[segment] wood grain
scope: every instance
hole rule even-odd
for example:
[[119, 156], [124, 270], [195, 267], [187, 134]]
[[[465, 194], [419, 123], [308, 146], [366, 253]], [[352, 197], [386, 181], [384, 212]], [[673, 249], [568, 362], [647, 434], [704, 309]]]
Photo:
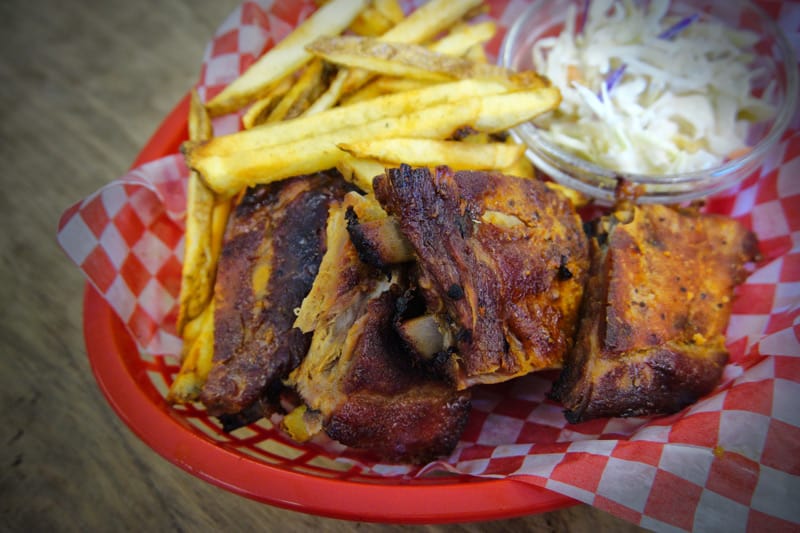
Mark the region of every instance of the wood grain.
[[195, 81], [206, 42], [238, 0], [126, 1], [6, 0], [0, 4], [0, 156], [2, 163], [0, 202], [0, 397], [0, 528], [17, 531], [178, 530], [374, 531], [633, 531], [639, 529], [585, 505], [528, 517], [489, 523], [412, 527], [354, 523], [301, 514], [250, 501], [196, 479], [158, 456], [134, 436], [112, 411], [97, 388], [86, 357], [82, 333], [82, 276], [55, 244], [56, 223], [63, 209], [124, 172], [163, 117]]

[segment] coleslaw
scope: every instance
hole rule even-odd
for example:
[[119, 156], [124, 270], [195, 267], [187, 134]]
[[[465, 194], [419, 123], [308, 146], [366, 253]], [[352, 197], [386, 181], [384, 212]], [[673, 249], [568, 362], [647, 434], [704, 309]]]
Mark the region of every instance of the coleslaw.
[[749, 125], [769, 118], [775, 111], [767, 102], [774, 87], [770, 83], [759, 97], [752, 93], [753, 80], [765, 74], [751, 66], [758, 37], [755, 33], [731, 28], [700, 12], [688, 13], [682, 17], [668, 15], [669, 0], [652, 0], [644, 4], [628, 0], [593, 0], [581, 11], [573, 6], [567, 14], [565, 26], [558, 36], [539, 39], [532, 49], [534, 67], [562, 90], [562, 102], [559, 108], [535, 121], [541, 132], [553, 143], [586, 160], [620, 172], [643, 174], [676, 174], [709, 168], [747, 152], [747, 134]]

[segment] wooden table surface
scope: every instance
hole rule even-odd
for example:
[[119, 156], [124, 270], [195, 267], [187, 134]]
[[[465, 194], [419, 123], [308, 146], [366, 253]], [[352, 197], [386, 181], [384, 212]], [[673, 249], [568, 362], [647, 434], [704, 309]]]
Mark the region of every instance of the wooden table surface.
[[[63, 530], [222, 531], [278, 530], [283, 531], [399, 531], [402, 526], [356, 523], [312, 516], [268, 506], [235, 495], [196, 479], [151, 451], [116, 417], [97, 387], [88, 363], [82, 332], [82, 275], [55, 244], [56, 222], [64, 209], [124, 172], [164, 116], [195, 81], [205, 44], [239, 0], [110, 0], [104, 1], [6, 0], [0, 3], [0, 186], [0, 276], [0, 529], [19, 531]], [[583, 504], [559, 511], [490, 523], [417, 526], [402, 529], [425, 531], [631, 531], [639, 529]]]

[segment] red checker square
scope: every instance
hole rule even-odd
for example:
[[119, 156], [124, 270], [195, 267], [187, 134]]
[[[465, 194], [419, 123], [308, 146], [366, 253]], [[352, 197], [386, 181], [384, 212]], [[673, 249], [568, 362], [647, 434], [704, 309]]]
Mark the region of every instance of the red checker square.
[[132, 314], [127, 323], [128, 327], [140, 344], [145, 345], [149, 344], [155, 335], [158, 329], [158, 325], [141, 306], [137, 304]]
[[183, 235], [183, 232], [177, 224], [166, 216], [161, 216], [154, 220], [149, 229], [157, 237], [169, 248], [172, 249], [176, 248]]
[[283, 20], [292, 25], [296, 25], [313, 11], [313, 9], [305, 9], [310, 6], [304, 6], [302, 2], [275, 2], [271, 9], [271, 14]]
[[509, 456], [507, 457], [494, 457], [490, 459], [488, 464], [483, 473], [488, 475], [495, 474], [509, 474], [517, 471], [522, 467], [525, 456]]
[[206, 92], [206, 101], [209, 101], [215, 97], [225, 89], [225, 85], [213, 85], [207, 87]]
[[796, 231], [800, 231], [800, 211], [797, 207], [800, 203], [800, 195], [795, 195], [793, 196], [781, 199], [781, 203], [790, 231], [794, 232]]
[[567, 424], [564, 429], [567, 429], [574, 432], [589, 435], [599, 435], [603, 432], [609, 420], [605, 418], [599, 418], [577, 424]]
[[745, 284], [737, 287], [736, 294], [736, 299], [733, 306], [732, 312], [743, 314], [769, 314], [773, 306], [775, 288], [775, 284]]
[[608, 457], [603, 455], [598, 455], [582, 452], [568, 452], [560, 463], [556, 465], [549, 478], [566, 483], [591, 492], [595, 492], [599, 484], [606, 465], [608, 461]]
[[800, 134], [794, 134], [787, 139], [784, 155], [784, 162], [788, 162], [800, 156]]
[[493, 413], [520, 419], [526, 419], [537, 405], [536, 403], [522, 400], [518, 398], [510, 398], [506, 397], [497, 405], [492, 410]]
[[767, 174], [764, 175], [759, 183], [759, 187], [756, 194], [756, 203], [759, 204], [773, 201], [779, 197], [777, 186], [778, 169], [774, 169]]
[[783, 312], [771, 315], [764, 330], [764, 334], [771, 334], [788, 329], [792, 328], [798, 315], [797, 311], [791, 312]]
[[88, 277], [98, 288], [103, 293], [110, 287], [117, 275], [114, 265], [105, 251], [101, 248], [96, 246], [80, 266]]
[[517, 439], [517, 442], [522, 443], [534, 443], [538, 446], [540, 444], [557, 442], [557, 440], [561, 432], [561, 428], [554, 427], [530, 422], [525, 422], [521, 430]]
[[495, 447], [486, 445], [475, 444], [463, 448], [459, 457], [459, 461], [469, 461], [487, 459], [490, 457]]
[[744, 505], [749, 505], [758, 480], [759, 464], [739, 454], [731, 452], [724, 452], [720, 455], [715, 454], [706, 483], [706, 488]]
[[774, 533], [797, 533], [798, 529], [798, 525], [764, 513], [751, 509], [748, 515], [747, 527], [746, 528], [747, 533], [761, 533], [765, 532]]
[[58, 222], [57, 231], [60, 233], [70, 220], [79, 212], [81, 207], [80, 203], [76, 203], [63, 212]]
[[114, 222], [120, 234], [130, 248], [140, 240], [146, 229], [143, 223], [138, 215], [131, 205], [126, 203], [114, 217]]
[[772, 418], [770, 422], [766, 440], [760, 463], [800, 477], [800, 454], [798, 454], [798, 445], [800, 445], [800, 428]]
[[616, 458], [648, 464], [652, 466], [658, 466], [660, 461], [663, 450], [663, 444], [654, 442], [642, 441], [620, 441], [610, 455]]
[[664, 470], [657, 470], [644, 511], [644, 514], [658, 520], [686, 530], [691, 530], [694, 520], [694, 515], [702, 493], [702, 487]]
[[783, 263], [781, 270], [780, 281], [785, 282], [793, 282], [800, 281], [800, 253], [792, 253], [784, 256]]
[[93, 234], [98, 238], [102, 235], [110, 220], [102, 201], [101, 195], [98, 194], [85, 205], [81, 209], [81, 216], [84, 222]]
[[669, 435], [669, 442], [675, 442], [703, 446], [710, 448], [714, 447], [718, 440], [718, 436], [720, 420], [720, 412], [701, 412], [686, 417], [675, 423], [672, 428]]
[[[243, 54], [240, 58], [239, 62], [240, 64], [240, 72], [243, 72], [250, 68], [251, 65], [257, 60], [257, 56], [250, 54]], [[264, 51], [268, 50], [272, 45], [272, 41], [268, 40], [265, 46]]]
[[[774, 359], [774, 370], [776, 378], [784, 379], [795, 382], [800, 383], [800, 358], [796, 357], [780, 356], [776, 356]], [[798, 336], [799, 331], [795, 328], [795, 335]]]
[[790, 235], [784, 235], [773, 238], [759, 240], [759, 249], [764, 259], [764, 263], [770, 261], [782, 256], [792, 249], [793, 244]]
[[215, 38], [212, 47], [212, 56], [217, 56], [230, 53], [238, 53], [239, 29], [233, 29], [228, 32]]
[[597, 494], [593, 502], [593, 506], [598, 508], [622, 519], [634, 524], [639, 524], [642, 518], [642, 513], [630, 508], [615, 501]]
[[134, 254], [128, 254], [120, 269], [120, 274], [127, 284], [133, 294], [138, 296], [143, 290], [152, 277], [143, 264]]
[[182, 267], [181, 262], [173, 255], [171, 255], [156, 274], [158, 280], [171, 296], [178, 298], [180, 291], [181, 275]]
[[470, 413], [467, 423], [461, 437], [461, 441], [473, 442], [477, 442], [484, 424], [489, 414], [473, 409]]
[[245, 2], [242, 6], [242, 10], [241, 21], [243, 25], [255, 25], [265, 29], [269, 27], [269, 23], [268, 18], [264, 11], [260, 7], [259, 5], [253, 2]]
[[725, 397], [723, 405], [724, 409], [731, 410], [740, 410], [752, 412], [769, 416], [772, 411], [773, 389], [772, 381], [765, 380], [763, 381], [741, 383], [731, 388]]
[[719, 195], [710, 198], [706, 205], [706, 211], [711, 213], [724, 214], [726, 215], [732, 212], [736, 202], [736, 197], [732, 195], [724, 196]]

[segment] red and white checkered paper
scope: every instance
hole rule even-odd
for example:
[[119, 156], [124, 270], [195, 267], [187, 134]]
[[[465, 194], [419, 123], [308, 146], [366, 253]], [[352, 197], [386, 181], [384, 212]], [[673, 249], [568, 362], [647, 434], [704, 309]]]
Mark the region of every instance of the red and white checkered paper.
[[[718, 391], [683, 411], [668, 417], [596, 420], [576, 425], [566, 424], [560, 405], [546, 398], [555, 373], [536, 374], [475, 391], [471, 418], [458, 447], [449, 459], [419, 468], [377, 464], [360, 459], [358, 454], [328, 441], [304, 445], [302, 459], [271, 456], [269, 461], [302, 468], [312, 476], [320, 461], [345, 458], [358, 468], [336, 466], [320, 474], [351, 479], [367, 476], [412, 477], [443, 469], [462, 474], [493, 477], [509, 476], [559, 492], [653, 530], [774, 531], [800, 528], [800, 201], [800, 113], [790, 128], [759, 171], [735, 189], [710, 199], [707, 209], [736, 217], [757, 232], [765, 258], [738, 291], [727, 335], [731, 358]], [[177, 153], [133, 170], [64, 212], [58, 231], [58, 240], [67, 253], [123, 320], [140, 346], [143, 366], [153, 384], [163, 392], [177, 371], [180, 341], [174, 330], [180, 281], [186, 177], [189, 173]], [[206, 49], [198, 88], [204, 100], [213, 96], [314, 10], [313, 2], [246, 1], [224, 22]], [[198, 431], [250, 455], [267, 454], [266, 440], [292, 446], [272, 423], [261, 423], [226, 436], [202, 408], [191, 406], [183, 409]], [[783, 27], [796, 49], [800, 49], [800, 4], [775, 1], [761, 3]], [[496, 53], [505, 29], [526, 6], [523, 0], [488, 1], [501, 33], [488, 46], [489, 53]], [[216, 118], [216, 134], [239, 130], [239, 116]], [[414, 2], [403, 3], [407, 11], [416, 7]]]

